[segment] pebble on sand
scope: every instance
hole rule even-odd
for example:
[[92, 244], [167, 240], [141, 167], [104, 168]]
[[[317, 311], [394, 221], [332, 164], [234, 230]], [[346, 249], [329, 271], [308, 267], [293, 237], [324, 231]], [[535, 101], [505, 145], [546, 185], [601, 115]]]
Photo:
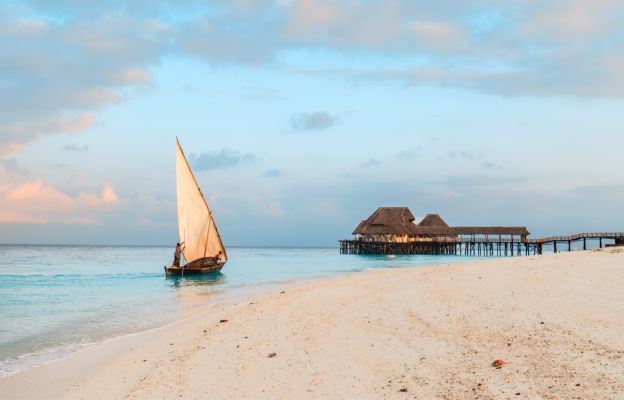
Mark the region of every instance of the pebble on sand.
[[497, 368], [499, 369], [506, 364], [503, 360], [497, 359], [492, 362], [492, 366]]

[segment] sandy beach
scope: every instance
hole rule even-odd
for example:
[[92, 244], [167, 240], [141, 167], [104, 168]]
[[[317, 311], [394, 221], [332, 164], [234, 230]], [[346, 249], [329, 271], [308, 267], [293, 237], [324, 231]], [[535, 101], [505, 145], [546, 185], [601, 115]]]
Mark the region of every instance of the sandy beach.
[[[381, 399], [624, 399], [624, 249], [611, 249], [514, 258], [483, 260], [462, 264], [366, 272], [288, 288], [239, 301], [206, 306], [197, 315], [175, 324], [140, 334], [114, 339], [57, 362], [0, 380], [0, 397], [4, 399], [245, 399]], [[496, 359], [505, 362], [499, 369], [491, 365]]]

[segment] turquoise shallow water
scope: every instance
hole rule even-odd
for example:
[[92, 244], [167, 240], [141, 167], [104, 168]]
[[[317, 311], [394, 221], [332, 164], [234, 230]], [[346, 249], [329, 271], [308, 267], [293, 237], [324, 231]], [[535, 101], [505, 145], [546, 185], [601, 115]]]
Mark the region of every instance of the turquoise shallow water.
[[330, 276], [369, 269], [429, 265], [464, 261], [470, 258], [458, 256], [378, 256], [340, 255], [337, 249], [251, 248], [232, 248], [228, 250], [229, 260], [221, 274], [208, 277], [165, 279], [162, 265], [171, 263], [173, 248], [166, 247], [60, 246], [0, 245], [0, 377], [67, 355], [87, 345], [120, 335], [146, 330], [172, 321], [190, 307], [196, 306], [202, 297], [210, 302], [210, 296], [195, 296], [199, 294], [222, 293], [265, 283], [288, 281], [295, 279]]

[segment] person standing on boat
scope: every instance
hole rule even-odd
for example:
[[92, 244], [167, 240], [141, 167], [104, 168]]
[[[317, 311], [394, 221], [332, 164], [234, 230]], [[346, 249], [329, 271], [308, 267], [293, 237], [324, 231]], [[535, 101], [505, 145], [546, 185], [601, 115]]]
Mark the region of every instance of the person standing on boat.
[[173, 266], [180, 268], [180, 263], [181, 255], [183, 254], [184, 242], [180, 243], [181, 242], [178, 242], [175, 249], [174, 254]]
[[222, 251], [219, 251], [216, 257], [215, 256], [217, 263], [221, 262], [223, 258], [223, 254]]

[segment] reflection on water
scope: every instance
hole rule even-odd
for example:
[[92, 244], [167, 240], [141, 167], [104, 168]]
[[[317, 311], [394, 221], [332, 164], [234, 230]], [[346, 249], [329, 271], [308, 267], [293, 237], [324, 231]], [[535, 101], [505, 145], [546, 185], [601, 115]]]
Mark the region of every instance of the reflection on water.
[[227, 283], [225, 275], [219, 271], [206, 274], [191, 275], [181, 276], [167, 276], [166, 280], [170, 287], [174, 287], [176, 288], [192, 286], [206, 287], [223, 284]]
[[174, 293], [176, 300], [178, 304], [187, 307], [204, 303], [206, 302], [216, 294], [222, 292], [225, 288], [226, 280], [225, 275], [220, 272], [214, 272], [206, 274], [189, 275], [181, 276], [171, 276], [165, 277], [165, 282]]

